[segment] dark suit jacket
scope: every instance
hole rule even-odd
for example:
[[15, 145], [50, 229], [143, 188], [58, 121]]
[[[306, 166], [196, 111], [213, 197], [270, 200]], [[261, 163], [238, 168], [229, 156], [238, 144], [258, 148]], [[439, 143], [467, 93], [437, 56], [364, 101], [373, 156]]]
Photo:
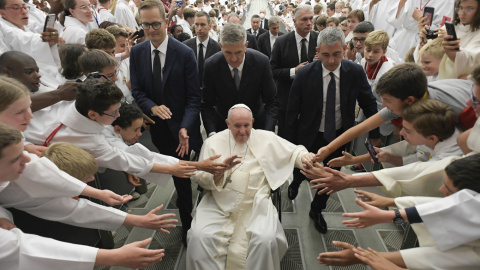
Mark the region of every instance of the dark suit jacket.
[[253, 49], [258, 51], [258, 44], [255, 36], [251, 34], [248, 34], [247, 32], [247, 41], [249, 42], [248, 44], [248, 48]]
[[137, 103], [144, 113], [150, 116], [152, 107], [158, 105], [164, 105], [169, 108], [172, 113], [172, 118], [168, 120], [154, 119], [156, 121], [167, 121], [169, 129], [174, 139], [178, 142], [178, 131], [182, 128], [186, 128], [188, 132], [190, 149], [194, 149], [200, 137], [200, 122], [199, 115], [201, 103], [201, 92], [198, 79], [198, 70], [194, 52], [185, 45], [173, 38], [169, 38], [165, 63], [162, 68], [163, 74], [162, 89], [160, 94], [158, 89], [154, 89], [153, 84], [151, 50], [151, 43], [147, 40], [139, 44], [132, 47], [130, 58], [130, 73], [131, 77], [132, 93]]
[[[285, 138], [295, 144], [299, 144], [303, 145], [308, 149], [312, 146], [319, 130], [321, 122], [323, 107], [323, 89], [322, 62], [317, 60], [300, 69], [295, 76], [290, 93], [286, 115], [285, 124]], [[371, 88], [367, 80], [366, 75], [361, 66], [347, 60], [342, 60], [340, 71], [340, 106], [343, 129], [346, 130], [354, 126], [356, 102], [357, 101], [367, 117], [374, 115], [377, 111], [376, 100], [372, 93]], [[373, 133], [379, 134], [377, 129], [370, 133], [373, 138]]]
[[[271, 31], [267, 31], [267, 32], [263, 34], [258, 37], [258, 43], [259, 51], [266, 55], [270, 58], [271, 53], [270, 32]], [[280, 36], [284, 34], [283, 32], [279, 32], [278, 36]]]
[[[207, 48], [205, 54], [205, 60], [208, 59], [208, 58], [221, 50], [219, 43], [211, 38], [210, 37], [208, 43]], [[192, 38], [182, 42], [186, 45], [192, 49], [195, 55], [196, 59], [198, 59], [197, 56], [197, 45], [196, 38]], [[200, 66], [199, 68], [199, 75], [198, 77], [199, 79], [200, 84], [202, 79], [203, 74], [200, 71]]]
[[[259, 28], [258, 31], [258, 33], [256, 37], [257, 41], [258, 41], [259, 36], [262, 35], [262, 34], [267, 32], [268, 31], [262, 28]], [[250, 28], [246, 30], [248, 34], [254, 35], [253, 30]]]
[[269, 30], [268, 25], [268, 19], [265, 18], [264, 21], [263, 29], [268, 30]]
[[204, 85], [202, 103], [202, 117], [204, 126], [208, 134], [214, 131], [218, 132], [226, 128], [225, 120], [227, 117], [228, 111], [234, 104], [243, 103], [250, 107], [252, 111], [254, 119], [254, 127], [260, 129], [274, 131], [277, 119], [278, 103], [276, 96], [276, 90], [272, 75], [268, 58], [259, 52], [251, 49], [247, 49], [240, 83], [240, 89], [237, 91], [230, 69], [222, 52], [219, 52], [208, 59], [205, 63], [205, 68], [203, 80]]
[[[270, 57], [270, 61], [273, 74], [277, 87], [277, 95], [280, 105], [280, 111], [286, 111], [288, 98], [293, 79], [290, 78], [290, 69], [296, 67], [300, 62], [295, 36], [295, 32], [291, 32], [289, 33], [278, 37], [275, 43]], [[318, 33], [311, 30], [308, 49], [308, 61], [312, 62], [316, 52], [317, 41]]]

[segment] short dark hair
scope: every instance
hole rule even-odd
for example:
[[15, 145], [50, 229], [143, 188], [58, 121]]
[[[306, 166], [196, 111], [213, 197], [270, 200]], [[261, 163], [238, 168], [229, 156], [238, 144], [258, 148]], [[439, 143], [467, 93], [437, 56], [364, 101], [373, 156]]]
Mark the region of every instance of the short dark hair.
[[403, 63], [392, 68], [383, 75], [382, 75], [377, 84], [376, 90], [379, 95], [387, 94], [399, 99], [404, 100], [411, 96], [421, 99], [427, 90], [428, 84], [424, 71], [416, 64], [412, 63]]
[[480, 154], [474, 154], [461, 159], [458, 159], [449, 164], [445, 169], [445, 172], [452, 181], [454, 186], [459, 190], [464, 189], [470, 189], [476, 192], [480, 192], [480, 182], [478, 179], [478, 170], [477, 170], [480, 166]]
[[85, 35], [85, 45], [86, 45], [88, 49], [101, 49], [99, 50], [106, 49], [114, 49], [116, 46], [116, 41], [115, 36], [108, 31], [104, 29], [98, 28], [100, 29], [93, 29]]
[[80, 44], [70, 43], [72, 44], [64, 44], [59, 46], [58, 50], [61, 63], [61, 73], [65, 78], [70, 80], [79, 78], [83, 73], [79, 61], [80, 56], [84, 54], [87, 50], [85, 46]]
[[121, 102], [123, 95], [122, 91], [116, 86], [114, 82], [110, 81], [104, 81], [97, 79], [90, 78], [81, 83], [77, 89], [76, 94], [76, 100], [75, 105], [78, 112], [84, 116], [88, 118], [88, 111], [92, 110], [98, 113], [102, 113], [107, 110], [113, 105]]
[[253, 16], [252, 14], [251, 21], [254, 19], [261, 19], [259, 15], [255, 14]]
[[82, 72], [86, 75], [92, 72], [99, 72], [107, 67], [114, 66], [116, 67], [118, 64], [115, 59], [102, 50], [92, 49], [82, 54], [79, 58], [79, 62]]
[[355, 27], [353, 31], [355, 33], [366, 33], [373, 32], [375, 29], [374, 25], [370, 22], [368, 21], [364, 21], [359, 23], [358, 23]]
[[22, 135], [19, 131], [12, 127], [6, 124], [0, 123], [0, 158], [2, 158], [3, 150], [7, 147], [11, 145], [16, 144], [22, 141], [23, 140], [23, 136]]
[[179, 27], [183, 29], [183, 26], [178, 24], [176, 24], [172, 26], [170, 30], [170, 33], [173, 35], [175, 31], [175, 29]]
[[189, 18], [191, 18], [195, 17], [196, 11], [192, 8], [185, 8], [183, 11], [183, 15], [185, 20]]
[[199, 12], [195, 13], [195, 17], [201, 17], [205, 16], [207, 20], [207, 24], [210, 24], [210, 15], [207, 13], [203, 11], [197, 11]]
[[162, 19], [166, 19], [165, 10], [163, 4], [158, 1], [154, 0], [146, 0], [142, 2], [138, 8], [138, 12], [140, 15], [140, 11], [149, 9], [158, 8]]
[[180, 33], [177, 38], [177, 40], [181, 42], [185, 41], [189, 39], [191, 39], [191, 37], [188, 33], [184, 32], [182, 33]]
[[134, 121], [138, 119], [143, 118], [143, 113], [139, 107], [137, 105], [125, 103], [122, 103], [122, 104], [119, 111], [120, 115], [119, 117], [115, 119], [113, 123], [110, 125], [115, 126], [117, 126], [117, 124], [120, 128], [125, 129], [131, 126], [133, 122]]
[[327, 9], [328, 8], [331, 10], [335, 10], [335, 3], [327, 5]]

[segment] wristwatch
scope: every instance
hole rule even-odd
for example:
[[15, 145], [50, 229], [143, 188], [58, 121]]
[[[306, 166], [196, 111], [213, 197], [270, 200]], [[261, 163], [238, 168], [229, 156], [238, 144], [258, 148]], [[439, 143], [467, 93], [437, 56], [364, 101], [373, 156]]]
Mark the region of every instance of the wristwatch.
[[395, 217], [393, 220], [393, 223], [398, 226], [399, 225], [405, 224], [404, 223], [404, 221], [398, 209], [394, 209]]

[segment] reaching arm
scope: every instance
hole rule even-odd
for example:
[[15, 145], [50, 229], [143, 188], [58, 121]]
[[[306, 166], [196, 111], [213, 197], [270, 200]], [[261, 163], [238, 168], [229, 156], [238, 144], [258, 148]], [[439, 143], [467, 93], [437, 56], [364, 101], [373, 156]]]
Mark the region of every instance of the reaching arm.
[[375, 186], [383, 186], [374, 175], [370, 173], [363, 173], [352, 175], [348, 175], [344, 173], [329, 168], [325, 168], [325, 171], [333, 175], [330, 177], [313, 180], [310, 182], [317, 185], [312, 186], [311, 189], [317, 189], [321, 188], [322, 190], [319, 191], [319, 194], [327, 193], [329, 195], [335, 192], [342, 190], [346, 188], [358, 187]]

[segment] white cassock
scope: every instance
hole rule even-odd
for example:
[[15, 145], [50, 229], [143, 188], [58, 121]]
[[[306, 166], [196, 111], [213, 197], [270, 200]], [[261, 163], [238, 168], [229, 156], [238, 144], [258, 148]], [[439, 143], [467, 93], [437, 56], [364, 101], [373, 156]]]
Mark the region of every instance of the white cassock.
[[432, 7], [435, 9], [431, 29], [435, 30], [439, 28], [444, 15], [453, 18], [453, 8], [456, 0], [433, 0], [429, 1], [415, 0], [407, 0], [403, 8], [396, 17], [398, 5], [387, 13], [387, 22], [394, 26], [397, 29], [393, 38], [396, 45], [395, 49], [399, 54], [401, 58], [404, 58], [408, 50], [412, 47], [417, 46], [420, 40], [418, 34], [418, 23], [412, 16], [414, 9], [418, 8], [423, 11], [424, 6]]
[[117, 55], [120, 55], [120, 59], [121, 59], [121, 55], [122, 54], [116, 54], [116, 59], [119, 64], [117, 67], [117, 80], [115, 83], [120, 90], [121, 90], [124, 95], [125, 99], [127, 103], [132, 104], [134, 100], [131, 90], [128, 88], [127, 83], [130, 79], [130, 67], [129, 58], [124, 59], [124, 60], [117, 60]]
[[[288, 178], [294, 167], [301, 167], [301, 157], [308, 152], [303, 146], [296, 146], [268, 131], [252, 129], [250, 137], [246, 144], [238, 145], [228, 129], [214, 135], [205, 141], [200, 156], [200, 160], [220, 154], [222, 160], [232, 155], [242, 155], [242, 163], [227, 171], [218, 185], [214, 184], [213, 175], [205, 172], [200, 172], [193, 178], [207, 191], [197, 209], [191, 228], [188, 232], [187, 269], [206, 269], [213, 270], [220, 269], [279, 270], [281, 260], [287, 249], [287, 242], [276, 210], [270, 199], [270, 191], [279, 188]], [[230, 178], [231, 182], [226, 181]]]
[[10, 270], [21, 269], [52, 270], [50, 269], [65, 269], [67, 264], [69, 270], [82, 270], [93, 269], [97, 254], [98, 248], [62, 242], [51, 239], [29, 234], [24, 234], [20, 229], [16, 228], [9, 230], [0, 229], [0, 269]]
[[117, 23], [119, 23], [129, 28], [136, 30], [138, 27], [138, 25], [135, 19], [133, 12], [130, 8], [128, 3], [124, 0], [119, 0], [117, 3], [114, 13]]
[[[376, 91], [376, 86], [380, 78], [390, 69], [394, 67], [394, 63], [391, 58], [387, 60], [389, 61], [383, 62], [383, 63], [378, 71], [377, 76], [372, 80], [367, 78], [368, 81], [371, 87], [373, 95], [375, 96], [377, 104], [377, 108], [379, 111], [383, 108], [382, 103], [382, 99]], [[383, 136], [387, 136], [391, 134], [393, 132], [394, 128], [393, 124], [390, 122], [386, 122], [386, 123], [380, 126], [380, 132]], [[362, 57], [361, 64], [365, 71], [367, 66], [365, 59], [363, 58]]]
[[51, 142], [68, 142], [76, 145], [82, 148], [94, 156], [99, 167], [104, 167], [119, 171], [125, 171], [136, 176], [141, 177], [150, 172], [154, 164], [153, 160], [148, 160], [140, 156], [132, 154], [112, 146], [107, 142], [101, 131], [106, 127], [82, 115], [76, 110], [74, 101], [62, 101], [34, 113], [34, 117], [24, 133], [25, 138], [30, 142], [38, 145], [42, 145], [48, 136], [62, 123], [63, 125], [58, 131]]
[[395, 27], [387, 22], [388, 14], [391, 9], [395, 9], [398, 5], [399, 0], [395, 0], [393, 1], [380, 1], [371, 8], [370, 7], [370, 1], [366, 1], [362, 8], [366, 21], [370, 21], [374, 26], [376, 30], [383, 30], [388, 33], [389, 37], [393, 38], [395, 31]]
[[[170, 165], [178, 164], [179, 160], [177, 158], [153, 152], [140, 143], [136, 143], [132, 145], [127, 144], [120, 135], [115, 132], [112, 126], [105, 126], [105, 128], [102, 132], [109, 144], [128, 153], [143, 157], [148, 160], [152, 160], [156, 163]], [[171, 175], [167, 174], [153, 173], [147, 173], [141, 177], [149, 181], [161, 186], [165, 187], [170, 179], [171, 179]]]
[[455, 26], [455, 28], [457, 37], [460, 38], [460, 51], [456, 52], [455, 62], [451, 61], [445, 54], [440, 64], [439, 73], [439, 79], [458, 78], [463, 75], [470, 75], [480, 62], [480, 30], [470, 31], [470, 25], [463, 25], [460, 23]]
[[68, 44], [75, 43], [84, 45], [85, 43], [85, 39], [86, 35], [89, 31], [89, 29], [82, 22], [75, 18], [71, 16], [65, 16], [65, 20], [64, 24], [65, 28], [60, 32], [60, 36], [64, 39], [66, 44]]
[[100, 6], [97, 10], [98, 18], [98, 23], [100, 24], [105, 21], [116, 23], [116, 19], [114, 15], [110, 12], [110, 10]]

